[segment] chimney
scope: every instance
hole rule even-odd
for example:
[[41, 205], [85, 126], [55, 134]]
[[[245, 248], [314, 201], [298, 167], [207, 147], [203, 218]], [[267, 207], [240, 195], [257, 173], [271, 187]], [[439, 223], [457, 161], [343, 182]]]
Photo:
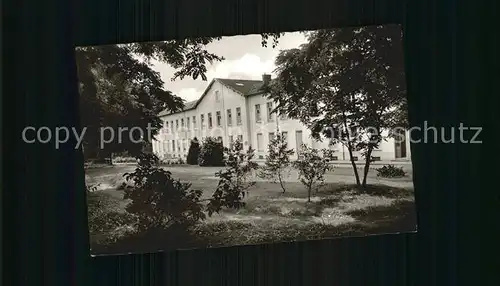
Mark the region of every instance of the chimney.
[[271, 75], [269, 74], [263, 74], [262, 76], [262, 80], [264, 84], [264, 86], [266, 86], [270, 83], [271, 79]]

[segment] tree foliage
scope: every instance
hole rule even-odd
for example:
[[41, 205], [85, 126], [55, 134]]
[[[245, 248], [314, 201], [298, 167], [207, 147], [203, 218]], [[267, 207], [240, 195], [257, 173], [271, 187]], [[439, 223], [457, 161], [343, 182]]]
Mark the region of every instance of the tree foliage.
[[187, 160], [187, 164], [192, 165], [196, 165], [198, 164], [198, 160], [200, 153], [201, 150], [199, 142], [196, 137], [192, 140], [191, 141], [190, 146], [188, 151]]
[[[150, 123], [153, 129], [151, 135], [155, 136], [163, 124], [157, 116], [163, 110], [177, 111], [182, 108], [184, 103], [182, 99], [164, 88], [164, 84], [159, 73], [152, 69], [152, 62], [155, 61], [170, 65], [176, 70], [171, 80], [187, 78], [206, 80], [207, 65], [224, 60], [223, 56], [208, 52], [205, 46], [220, 39], [204, 37], [169, 41], [113, 45], [94, 47], [83, 47], [77, 48], [75, 53], [79, 81], [81, 126], [85, 127], [85, 133], [83, 145], [86, 158], [109, 158], [110, 154], [124, 151], [128, 151], [133, 156], [137, 156], [143, 149], [145, 145], [135, 141], [140, 141], [139, 134], [130, 140], [129, 132], [125, 131], [120, 140], [114, 140], [100, 149], [100, 128], [104, 126], [112, 128], [117, 131], [118, 127], [127, 128], [138, 127], [145, 131]], [[263, 45], [267, 45], [270, 37], [277, 41], [280, 33], [263, 34]], [[146, 141], [153, 138], [142, 138]]]
[[268, 88], [270, 98], [276, 101], [279, 112], [300, 120], [310, 128], [314, 137], [319, 139], [322, 134], [337, 143], [344, 144], [348, 149], [358, 185], [361, 184], [352, 152], [360, 151], [365, 158], [365, 170], [362, 185], [366, 186], [366, 178], [371, 161], [372, 150], [379, 146], [380, 142], [393, 134], [384, 135], [382, 130], [407, 126], [406, 106], [406, 96], [401, 29], [397, 26], [371, 26], [369, 27], [356, 27], [328, 30], [321, 30], [308, 33], [308, 42], [299, 48], [282, 51], [276, 59], [277, 77]]
[[213, 213], [218, 213], [223, 207], [236, 209], [241, 208], [244, 204], [243, 199], [248, 189], [256, 183], [250, 180], [253, 171], [254, 171], [258, 168], [258, 164], [253, 161], [254, 155], [254, 151], [250, 146], [245, 152], [243, 149], [243, 144], [238, 140], [236, 140], [231, 147], [225, 149], [225, 162], [226, 168], [216, 173], [216, 177], [219, 177], [219, 182], [215, 191], [207, 206], [209, 216]]
[[224, 166], [224, 148], [222, 142], [213, 137], [206, 137], [203, 141], [198, 159], [198, 164], [201, 166]]
[[324, 176], [326, 172], [332, 169], [332, 167], [329, 163], [332, 157], [333, 151], [328, 149], [324, 149], [320, 150], [306, 146], [305, 144], [302, 144], [298, 160], [293, 162], [293, 166], [298, 170], [300, 182], [305, 186], [308, 192], [308, 201], [310, 202], [312, 191], [317, 192], [324, 184]]
[[286, 137], [282, 135], [278, 128], [275, 136], [270, 141], [268, 145], [268, 152], [264, 166], [260, 169], [259, 176], [262, 178], [269, 179], [276, 183], [279, 183], [284, 194], [286, 191], [284, 184], [284, 180], [291, 165], [290, 157], [294, 154], [294, 149], [288, 149], [288, 145]]
[[159, 160], [155, 155], [149, 154], [141, 154], [138, 166], [134, 172], [124, 174], [125, 180], [133, 182], [133, 187], [125, 189], [124, 199], [130, 199], [131, 201], [126, 208], [127, 212], [136, 215], [139, 220], [139, 231], [148, 231], [180, 226], [187, 228], [200, 220], [205, 219], [204, 207], [200, 199], [202, 194], [202, 190], [191, 190], [191, 183], [186, 183], [173, 179], [170, 172], [158, 167]]

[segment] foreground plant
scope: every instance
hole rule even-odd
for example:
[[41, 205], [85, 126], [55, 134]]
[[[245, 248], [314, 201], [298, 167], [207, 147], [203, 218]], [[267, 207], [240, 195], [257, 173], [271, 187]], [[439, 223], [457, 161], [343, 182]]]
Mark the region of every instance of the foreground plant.
[[287, 139], [277, 130], [275, 137], [271, 139], [268, 145], [268, 154], [266, 157], [265, 165], [262, 168], [259, 174], [260, 178], [269, 179], [275, 183], [279, 183], [283, 193], [287, 192], [286, 191], [283, 180], [289, 170], [291, 166], [290, 156], [294, 154], [294, 149], [288, 149]]
[[200, 200], [202, 194], [202, 190], [191, 190], [191, 183], [185, 183], [173, 179], [170, 172], [162, 169], [158, 167], [158, 159], [155, 155], [149, 154], [142, 154], [139, 159], [139, 164], [134, 172], [123, 174], [127, 181], [133, 181], [133, 187], [125, 190], [124, 199], [130, 199], [131, 201], [126, 208], [127, 212], [137, 215], [139, 222], [139, 230], [161, 229], [173, 226], [185, 226], [186, 228], [201, 220], [205, 219], [205, 215], [203, 211], [204, 207]]
[[333, 151], [326, 149], [318, 150], [302, 144], [298, 160], [293, 162], [293, 166], [298, 170], [300, 182], [305, 186], [308, 192], [308, 202], [311, 202], [311, 192], [317, 192], [324, 184], [324, 174], [333, 168], [329, 163], [330, 163]]
[[376, 169], [378, 178], [379, 177], [392, 178], [400, 177], [404, 177], [406, 174], [402, 167], [398, 167], [388, 164], [390, 165], [384, 165], [383, 167]]
[[248, 189], [256, 183], [249, 179], [253, 172], [258, 168], [258, 164], [253, 161], [254, 155], [254, 151], [250, 146], [247, 151], [243, 151], [243, 144], [237, 139], [232, 146], [224, 150], [226, 168], [214, 174], [219, 178], [219, 182], [215, 191], [207, 206], [207, 210], [209, 215], [220, 212], [223, 207], [238, 209], [245, 205], [243, 201]]

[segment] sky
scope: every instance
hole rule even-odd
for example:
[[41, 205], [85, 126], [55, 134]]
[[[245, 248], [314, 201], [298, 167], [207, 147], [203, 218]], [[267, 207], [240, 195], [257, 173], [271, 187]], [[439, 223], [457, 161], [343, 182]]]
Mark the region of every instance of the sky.
[[179, 96], [187, 101], [197, 100], [213, 78], [228, 78], [239, 79], [262, 80], [262, 74], [270, 74], [274, 77], [273, 72], [275, 68], [274, 61], [280, 50], [284, 50], [293, 48], [297, 48], [306, 41], [305, 35], [299, 32], [290, 32], [279, 38], [278, 46], [274, 48], [269, 43], [267, 47], [262, 47], [261, 43], [262, 39], [260, 35], [251, 35], [224, 37], [221, 40], [211, 43], [206, 47], [209, 52], [214, 53], [225, 58], [222, 62], [215, 62], [211, 65], [207, 65], [207, 81], [203, 81], [200, 77], [196, 80], [187, 77], [182, 80], [178, 79], [172, 81], [175, 70], [167, 64], [156, 62], [153, 63], [153, 69], [159, 72], [165, 84], [165, 89], [170, 91]]

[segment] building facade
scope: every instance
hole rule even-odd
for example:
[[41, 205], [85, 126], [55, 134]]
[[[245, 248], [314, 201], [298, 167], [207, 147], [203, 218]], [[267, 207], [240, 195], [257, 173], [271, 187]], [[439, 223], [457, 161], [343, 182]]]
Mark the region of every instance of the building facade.
[[[191, 140], [196, 137], [201, 143], [205, 137], [215, 137], [222, 141], [225, 147], [238, 138], [246, 148], [250, 146], [256, 150], [256, 159], [264, 160], [268, 143], [278, 129], [287, 139], [289, 148], [296, 150], [303, 144], [316, 148], [328, 148], [334, 150], [336, 159], [340, 161], [349, 161], [349, 151], [341, 144], [330, 144], [327, 139], [319, 141], [315, 140], [311, 137], [311, 132], [307, 127], [297, 120], [284, 117], [271, 112], [274, 108], [274, 102], [266, 98], [261, 89], [270, 79], [270, 75], [264, 75], [262, 80], [213, 79], [199, 99], [195, 101], [186, 103], [182, 111], [173, 113], [163, 112], [158, 115], [163, 122], [163, 127], [158, 134], [152, 144], [154, 153], [158, 155], [161, 159], [186, 158]], [[410, 154], [408, 131], [404, 135], [405, 140], [400, 143], [391, 138], [382, 142], [378, 149], [374, 150], [372, 155], [375, 160], [387, 161], [396, 160], [409, 160]], [[359, 151], [352, 155], [359, 160], [364, 159]], [[298, 155], [296, 151], [293, 160]]]

